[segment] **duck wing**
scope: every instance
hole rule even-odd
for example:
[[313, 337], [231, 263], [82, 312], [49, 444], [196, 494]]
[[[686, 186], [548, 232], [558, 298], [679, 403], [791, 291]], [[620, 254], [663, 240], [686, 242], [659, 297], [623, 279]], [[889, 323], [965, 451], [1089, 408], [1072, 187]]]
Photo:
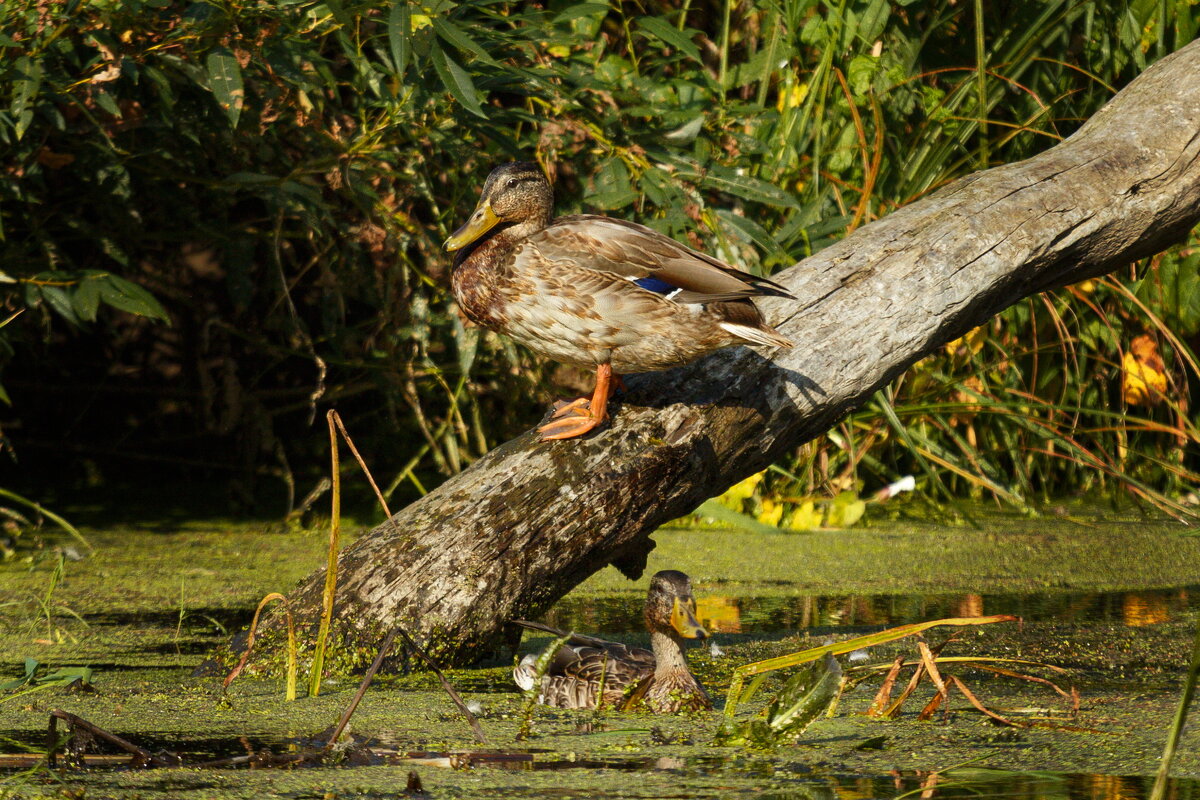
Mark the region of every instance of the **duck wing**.
[[603, 672], [607, 682], [619, 674], [629, 677], [647, 672], [653, 672], [656, 662], [653, 652], [649, 649], [631, 646], [581, 634], [570, 633], [542, 623], [523, 620], [511, 620], [514, 624], [560, 637], [569, 637], [556, 653], [547, 670], [549, 675], [567, 675], [586, 680], [598, 679]]
[[614, 274], [626, 279], [645, 289], [680, 303], [705, 303], [736, 300], [768, 295], [794, 298], [786, 289], [773, 281], [746, 273], [637, 223], [595, 215], [574, 215], [560, 218], [525, 239], [530, 251], [518, 254], [517, 258], [532, 257], [551, 263]]

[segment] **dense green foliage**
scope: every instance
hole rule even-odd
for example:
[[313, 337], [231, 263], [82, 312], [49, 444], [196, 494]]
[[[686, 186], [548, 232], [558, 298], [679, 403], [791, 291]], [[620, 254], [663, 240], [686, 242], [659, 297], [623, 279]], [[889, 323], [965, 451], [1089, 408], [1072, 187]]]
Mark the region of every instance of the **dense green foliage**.
[[[1030, 0], [1008, 3], [775, 0], [631, 5], [555, 2], [543, 9], [508, 3], [185, 0], [7, 0], [0, 11], [0, 222], [6, 308], [29, 310], [0, 331], [7, 385], [24, 437], [10, 433], [22, 455], [67, 446], [91, 459], [93, 482], [118, 455], [211, 469], [273, 474], [294, 488], [293, 473], [316, 474], [325, 437], [307, 425], [317, 407], [336, 404], [385, 484], [416, 492], [534, 421], [553, 386], [574, 380], [496, 336], [463, 327], [447, 289], [448, 260], [438, 245], [463, 218], [492, 164], [535, 156], [554, 178], [561, 211], [596, 210], [633, 218], [762, 274], [778, 269], [964, 173], [1034, 154], [1067, 135], [1150, 62], [1193, 39], [1196, 22], [1187, 0], [1115, 3]], [[914, 472], [931, 498], [983, 490], [1018, 504], [1107, 482], [1166, 503], [1193, 480], [1181, 446], [1197, 440], [1185, 376], [1187, 344], [1200, 328], [1196, 256], [1185, 249], [1130, 268], [1118, 278], [1029, 300], [913, 371], [823, 440], [806, 446], [765, 485], [778, 498], [829, 493]], [[1134, 338], [1147, 332], [1169, 386], [1137, 397], [1122, 390], [1122, 361]], [[160, 300], [172, 324], [157, 323]]]

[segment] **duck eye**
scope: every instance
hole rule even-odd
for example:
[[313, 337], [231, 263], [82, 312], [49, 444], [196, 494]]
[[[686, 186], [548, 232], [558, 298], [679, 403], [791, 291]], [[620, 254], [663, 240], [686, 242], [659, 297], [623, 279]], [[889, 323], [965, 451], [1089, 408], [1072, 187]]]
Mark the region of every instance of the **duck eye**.
[[506, 188], [510, 189], [514, 188], [519, 184], [519, 180], [515, 178], [510, 178], [506, 184]]

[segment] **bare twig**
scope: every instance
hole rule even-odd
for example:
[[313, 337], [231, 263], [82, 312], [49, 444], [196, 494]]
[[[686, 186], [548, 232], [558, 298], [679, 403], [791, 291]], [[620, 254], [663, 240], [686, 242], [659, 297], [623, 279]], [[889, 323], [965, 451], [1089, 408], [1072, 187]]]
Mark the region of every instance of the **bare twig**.
[[348, 723], [391, 647], [400, 629], [394, 627], [382, 644], [374, 661], [364, 676], [356, 693], [342, 715], [325, 745], [325, 751], [332, 749]]
[[52, 768], [56, 766], [56, 757], [58, 748], [57, 733], [57, 720], [61, 719], [68, 724], [70, 730], [81, 729], [118, 747], [135, 756], [134, 766], [170, 766], [172, 762], [134, 744], [123, 738], [105, 730], [72, 713], [56, 709], [49, 712], [47, 764]]
[[407, 634], [403, 629], [396, 628], [409, 650], [419, 657], [433, 671], [440, 681], [444, 689], [461, 712], [466, 718], [471, 726], [477, 741], [483, 744], [490, 744], [474, 714], [469, 710], [464, 702], [436, 664]]
[[372, 474], [364, 461], [347, 431], [337, 411], [331, 410], [329, 414], [330, 418], [336, 426], [341, 435], [347, 444], [375, 493], [380, 504], [388, 519], [392, 516], [386, 501], [382, 493], [373, 478]]

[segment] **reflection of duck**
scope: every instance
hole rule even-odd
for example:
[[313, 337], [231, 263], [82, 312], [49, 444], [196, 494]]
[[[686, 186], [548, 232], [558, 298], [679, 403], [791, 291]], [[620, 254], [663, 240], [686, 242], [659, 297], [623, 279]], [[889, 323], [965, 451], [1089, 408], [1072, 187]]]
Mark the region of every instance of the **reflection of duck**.
[[[712, 708], [711, 699], [689, 671], [683, 653], [683, 640], [704, 638], [709, 635], [695, 618], [695, 604], [688, 577], [682, 572], [667, 570], [654, 574], [648, 591], [644, 613], [646, 625], [651, 635], [652, 650], [627, 646], [588, 636], [570, 634], [570, 638], [555, 654], [542, 680], [538, 700], [542, 704], [565, 708], [620, 707], [635, 704], [640, 697], [652, 710], [661, 713]], [[515, 682], [526, 692], [535, 686], [537, 654], [524, 657], [513, 673]], [[569, 635], [550, 626], [518, 620], [516, 624], [562, 636]]]
[[678, 366], [720, 348], [740, 344], [789, 347], [793, 344], [768, 325], [750, 297], [771, 295], [792, 298], [784, 288], [768, 280], [740, 271], [639, 224], [595, 215], [575, 215], [552, 220], [553, 192], [538, 164], [517, 161], [496, 167], [486, 180], [478, 205], [467, 222], [444, 243], [447, 250], [457, 251], [451, 284], [457, 301], [471, 321], [506, 334], [554, 360], [598, 370], [594, 394], [558, 407], [553, 420], [540, 428], [543, 439], [573, 438], [591, 430], [604, 421], [615, 373], [651, 371]]

